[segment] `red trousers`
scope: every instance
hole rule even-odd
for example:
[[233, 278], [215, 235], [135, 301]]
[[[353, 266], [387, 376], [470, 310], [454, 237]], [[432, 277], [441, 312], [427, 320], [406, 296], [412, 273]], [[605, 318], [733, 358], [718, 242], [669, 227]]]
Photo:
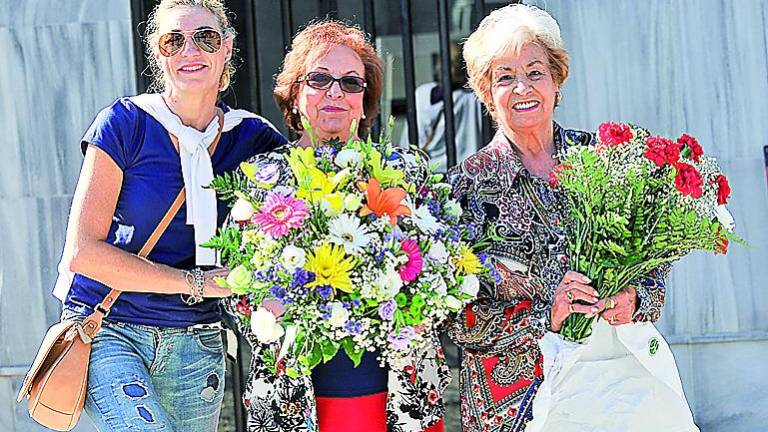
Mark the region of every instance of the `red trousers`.
[[[317, 410], [320, 432], [387, 432], [386, 411], [386, 392], [373, 395], [349, 398], [330, 398], [316, 397]], [[444, 432], [444, 425], [442, 419], [436, 424], [428, 428], [423, 432]]]

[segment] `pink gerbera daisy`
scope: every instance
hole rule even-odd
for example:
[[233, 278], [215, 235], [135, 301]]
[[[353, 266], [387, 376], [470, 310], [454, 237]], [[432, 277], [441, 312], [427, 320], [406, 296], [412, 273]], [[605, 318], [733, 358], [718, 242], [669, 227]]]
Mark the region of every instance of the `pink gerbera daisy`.
[[308, 216], [306, 204], [302, 201], [292, 197], [288, 197], [275, 193], [269, 193], [266, 198], [258, 213], [253, 216], [253, 221], [258, 224], [263, 231], [273, 238], [277, 239], [287, 234], [290, 228], [299, 228]]
[[399, 275], [404, 283], [409, 283], [416, 279], [423, 267], [423, 259], [422, 254], [417, 242], [412, 239], [405, 239], [401, 245], [400, 249], [408, 255], [408, 260], [399, 270]]

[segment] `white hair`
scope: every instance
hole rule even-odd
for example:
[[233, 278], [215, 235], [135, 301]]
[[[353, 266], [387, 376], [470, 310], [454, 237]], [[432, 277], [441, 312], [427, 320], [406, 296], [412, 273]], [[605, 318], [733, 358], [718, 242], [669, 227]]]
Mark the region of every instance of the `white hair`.
[[494, 59], [510, 52], [518, 55], [524, 44], [532, 42], [539, 44], [547, 53], [555, 81], [558, 86], [564, 82], [568, 74], [568, 55], [562, 40], [559, 26], [553, 17], [538, 7], [522, 4], [514, 4], [497, 9], [482, 20], [476, 31], [471, 34], [464, 44], [464, 56], [469, 77], [469, 84], [491, 112], [495, 112], [490, 96], [490, 79], [489, 72]]

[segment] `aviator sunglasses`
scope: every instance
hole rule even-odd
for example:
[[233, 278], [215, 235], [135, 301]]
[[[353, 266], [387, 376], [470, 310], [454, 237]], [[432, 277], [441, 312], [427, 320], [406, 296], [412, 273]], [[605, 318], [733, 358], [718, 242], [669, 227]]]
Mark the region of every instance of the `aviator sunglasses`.
[[327, 90], [336, 82], [338, 82], [341, 90], [347, 93], [358, 93], [363, 92], [367, 85], [364, 79], [356, 76], [343, 76], [339, 78], [335, 78], [329, 74], [322, 72], [309, 72], [303, 80], [298, 80], [297, 83], [304, 81], [309, 86], [315, 89], [322, 90]]
[[191, 35], [196, 46], [203, 51], [210, 54], [215, 54], [220, 50], [222, 43], [222, 35], [217, 31], [213, 29], [196, 29], [198, 30], [184, 32], [180, 31], [175, 31], [164, 34], [160, 36], [158, 44], [160, 53], [166, 57], [171, 57], [177, 54], [184, 46], [188, 35]]

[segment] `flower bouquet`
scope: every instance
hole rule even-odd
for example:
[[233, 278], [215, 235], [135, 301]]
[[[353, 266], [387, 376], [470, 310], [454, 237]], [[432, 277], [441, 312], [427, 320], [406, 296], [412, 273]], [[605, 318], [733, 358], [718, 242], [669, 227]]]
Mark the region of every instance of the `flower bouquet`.
[[[706, 156], [696, 139], [684, 134], [675, 141], [650, 134], [646, 129], [627, 124], [605, 123], [599, 126], [599, 143], [594, 146], [573, 146], [565, 150], [550, 177], [550, 184], [563, 192], [566, 197], [568, 220], [559, 224], [568, 239], [568, 250], [573, 268], [589, 277], [602, 299], [614, 295], [625, 286], [664, 264], [674, 262], [695, 249], [725, 254], [730, 241], [745, 243], [733, 233], [733, 220], [725, 207], [730, 193], [729, 183], [714, 158]], [[594, 318], [571, 314], [563, 324], [561, 335], [570, 341], [580, 341], [590, 335]]]
[[[429, 168], [427, 160], [419, 151], [392, 147], [391, 138], [383, 136], [378, 144], [368, 140], [317, 142], [306, 148], [289, 145], [272, 153], [257, 156], [251, 163], [243, 163], [238, 174], [217, 178], [211, 186], [233, 205], [230, 221], [208, 245], [220, 251], [231, 272], [221, 283], [240, 296], [232, 298], [241, 324], [270, 349], [262, 350], [262, 360], [272, 366], [274, 373], [307, 374], [322, 361], [328, 361], [342, 350], [357, 366], [364, 351], [379, 351], [381, 363], [396, 365], [412, 351], [430, 343], [436, 328], [476, 296], [481, 279], [491, 276], [490, 264], [472, 249], [483, 246], [477, 227], [458, 225], [461, 209], [450, 197], [451, 187]], [[276, 303], [286, 312], [278, 319], [268, 306]], [[288, 352], [293, 360], [287, 366], [282, 360]], [[310, 125], [304, 123], [304, 130], [312, 136]]]

